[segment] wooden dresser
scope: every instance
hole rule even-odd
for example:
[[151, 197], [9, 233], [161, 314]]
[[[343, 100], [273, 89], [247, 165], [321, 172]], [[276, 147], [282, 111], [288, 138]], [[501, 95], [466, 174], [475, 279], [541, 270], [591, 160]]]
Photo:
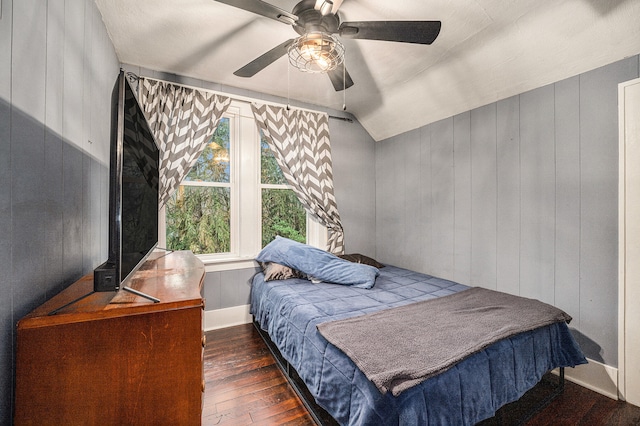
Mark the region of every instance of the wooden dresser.
[[19, 321], [17, 329], [15, 424], [98, 425], [150, 424], [197, 425], [201, 423], [203, 388], [203, 315], [204, 303], [201, 293], [205, 272], [203, 263], [191, 253], [192, 252], [153, 253], [126, 285], [161, 300], [158, 304], [124, 291], [113, 293], [93, 293], [93, 273], [84, 277]]

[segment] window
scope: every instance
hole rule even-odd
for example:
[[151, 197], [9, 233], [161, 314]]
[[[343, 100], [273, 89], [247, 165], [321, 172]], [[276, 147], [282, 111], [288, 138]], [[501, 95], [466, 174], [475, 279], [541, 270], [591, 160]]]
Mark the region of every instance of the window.
[[306, 222], [307, 216], [304, 209], [293, 190], [289, 188], [281, 170], [277, 163], [275, 158], [266, 141], [261, 134], [261, 172], [262, 238], [262, 247], [269, 243], [276, 235], [282, 236], [300, 242], [306, 242]]
[[177, 190], [160, 213], [159, 245], [171, 250], [191, 250], [206, 263], [225, 263], [252, 260], [262, 247], [278, 235], [324, 248], [326, 243], [326, 230], [308, 217], [293, 191], [288, 185], [278, 165], [265, 140], [261, 138], [248, 102], [234, 101], [221, 121], [211, 141], [207, 146]]
[[230, 118], [223, 117], [212, 139], [176, 191], [167, 203], [165, 211], [166, 225], [166, 245], [169, 250], [190, 250], [195, 254], [218, 253], [231, 253], [231, 197], [232, 191], [230, 174], [231, 168], [230, 155], [231, 149], [230, 130]]

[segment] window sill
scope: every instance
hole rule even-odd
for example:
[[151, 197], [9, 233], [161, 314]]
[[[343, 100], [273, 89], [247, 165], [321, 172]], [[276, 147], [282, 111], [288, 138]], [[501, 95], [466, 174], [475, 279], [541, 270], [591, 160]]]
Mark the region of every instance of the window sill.
[[241, 257], [223, 257], [207, 255], [197, 255], [198, 258], [204, 263], [206, 272], [214, 272], [255, 268], [260, 265], [253, 258]]

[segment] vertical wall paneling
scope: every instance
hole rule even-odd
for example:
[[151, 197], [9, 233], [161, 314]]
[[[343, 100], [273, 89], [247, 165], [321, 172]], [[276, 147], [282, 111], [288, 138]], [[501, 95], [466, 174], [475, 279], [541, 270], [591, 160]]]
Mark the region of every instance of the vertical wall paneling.
[[64, 111], [77, 111], [76, 115], [64, 113], [63, 126], [63, 136], [66, 142], [82, 148], [83, 132], [84, 127], [83, 122], [84, 113], [81, 109], [83, 104], [84, 60], [83, 50], [84, 44], [84, 1], [70, 0], [64, 0], [65, 6], [65, 30], [63, 59], [64, 63], [63, 106]]
[[[377, 245], [376, 252], [390, 263], [402, 261], [398, 255], [400, 245], [400, 231], [401, 222], [398, 214], [401, 210], [404, 219], [404, 207], [403, 192], [400, 183], [404, 183], [404, 177], [399, 177], [401, 170], [397, 170], [397, 162], [395, 158], [399, 155], [398, 145], [393, 142], [383, 142], [378, 145], [379, 151], [376, 158], [376, 201], [377, 211], [376, 215]], [[401, 192], [403, 197], [398, 197]]]
[[387, 176], [391, 171], [386, 155], [391, 143], [387, 141], [376, 143], [376, 153], [375, 166], [376, 170], [375, 183], [376, 197], [375, 201], [376, 205], [376, 252], [378, 257], [382, 258], [391, 260], [391, 251], [389, 245], [383, 243], [386, 239], [388, 231], [388, 227], [386, 222], [386, 218], [389, 214], [388, 204], [384, 201], [391, 190], [389, 179], [383, 179], [382, 176]]
[[470, 113], [457, 114], [453, 119], [454, 157], [454, 281], [466, 284], [471, 283], [471, 176]]
[[108, 257], [108, 237], [109, 227], [108, 223], [109, 217], [108, 211], [109, 201], [109, 168], [104, 166], [100, 167], [100, 185], [99, 202], [102, 207], [100, 211], [100, 246], [99, 257], [100, 261], [106, 261]]
[[249, 304], [250, 285], [249, 283], [251, 279], [256, 272], [256, 270], [252, 268], [240, 269], [220, 272], [220, 308], [226, 308], [236, 306], [240, 306]]
[[420, 129], [420, 149], [419, 153], [420, 161], [420, 188], [419, 192], [421, 200], [420, 209], [421, 213], [418, 222], [419, 229], [414, 229], [414, 232], [419, 235], [422, 242], [419, 250], [422, 268], [417, 270], [430, 274], [433, 265], [432, 246], [433, 235], [432, 232], [432, 204], [431, 200], [432, 182], [432, 177], [430, 168], [431, 160], [431, 131], [430, 126], [426, 126]]
[[[108, 156], [104, 156], [102, 144], [93, 142], [99, 140], [101, 134], [109, 134], [110, 129], [103, 126], [109, 122], [100, 119], [100, 114], [104, 111], [108, 111], [109, 101], [110, 91], [106, 91], [107, 81], [114, 80], [111, 84], [115, 83], [116, 75], [110, 77], [106, 79], [94, 71], [99, 66], [107, 61], [103, 60], [106, 49], [102, 46], [104, 45], [101, 16], [97, 8], [87, 7], [85, 12], [87, 16], [85, 19], [93, 21], [90, 26], [91, 30], [90, 36], [91, 40], [91, 53], [89, 57], [85, 59], [85, 66], [88, 67], [88, 77], [95, 76], [96, 80], [90, 89], [89, 105], [88, 103], [90, 121], [89, 126], [88, 138], [91, 155], [100, 162], [108, 165]], [[92, 102], [92, 100], [102, 100], [97, 102]], [[85, 79], [87, 75], [87, 70], [85, 70]]]
[[101, 164], [109, 166], [110, 143], [99, 143], [100, 141], [110, 137], [111, 96], [117, 75], [117, 70], [104, 72], [103, 70], [110, 70], [111, 64], [119, 63], [97, 7], [90, 7], [94, 17], [92, 51], [93, 57], [91, 68], [94, 79], [92, 86], [93, 101], [91, 103], [92, 108], [91, 117], [91, 128], [92, 154]]
[[[106, 219], [83, 221], [83, 208], [101, 203], [106, 213], [106, 201], [101, 201], [98, 187], [107, 184], [108, 164], [90, 159], [81, 147], [89, 117], [85, 111], [98, 109], [97, 120], [102, 130], [96, 133], [94, 142], [108, 153], [110, 100], [110, 91], [102, 98], [92, 92], [91, 97], [83, 98], [84, 87], [98, 88], [105, 79], [114, 81], [119, 65], [101, 20], [92, 19], [92, 33], [85, 34], [85, 20], [100, 14], [91, 0], [46, 1], [36, 0], [1, 0], [3, 13], [0, 22], [0, 183], [0, 294], [0, 409], [0, 424], [12, 424], [14, 331], [17, 321], [30, 310], [82, 275], [83, 252], [95, 257], [96, 245], [87, 246], [86, 242], [106, 226]], [[87, 56], [87, 46], [93, 46], [96, 38], [102, 43], [102, 55], [98, 58], [92, 48]], [[101, 184], [83, 187], [83, 181], [97, 182]]]
[[580, 273], [580, 250], [575, 249], [580, 246], [580, 188], [581, 184], [580, 175], [580, 147], [579, 80], [578, 76], [555, 84], [555, 104], [554, 108], [555, 116], [556, 195], [555, 276], [555, 305], [569, 313], [573, 318], [572, 327], [580, 327], [579, 309]]
[[48, 131], [60, 139], [62, 134], [63, 118], [64, 52], [65, 25], [65, 5], [64, 1], [53, 1], [47, 3], [46, 38], [47, 38], [46, 61], [46, 86], [45, 123]]
[[580, 75], [580, 166], [582, 182], [580, 190], [581, 207], [580, 264], [580, 330], [589, 340], [597, 343], [601, 348], [603, 358], [612, 365], [617, 365], [617, 250], [618, 228], [617, 224], [618, 188], [618, 139], [617, 84], [637, 77], [637, 58], [628, 58], [605, 67]]
[[417, 269], [423, 267], [425, 258], [421, 256], [414, 255], [419, 252], [423, 243], [420, 233], [416, 232], [415, 224], [420, 222], [420, 217], [422, 216], [421, 177], [421, 151], [420, 130], [415, 130], [407, 134], [407, 140], [402, 143], [406, 146], [402, 149], [405, 175], [405, 185], [403, 189], [405, 196], [405, 240], [403, 257], [407, 259], [408, 263], [412, 268]]
[[34, 52], [30, 55], [13, 54], [11, 58], [12, 106], [41, 124], [44, 120], [46, 57], [46, 50], [47, 6], [46, 2], [34, 0], [26, 0], [13, 3], [13, 34], [11, 50], [17, 52]]
[[0, 19], [0, 236], [0, 268], [0, 294], [4, 295], [0, 300], [0, 424], [11, 424], [13, 372], [11, 367], [13, 360], [13, 318], [11, 293], [12, 277], [12, 266], [11, 195], [11, 145], [10, 141], [11, 125], [11, 84], [12, 0], [0, 0], [2, 4], [2, 19]]
[[223, 271], [209, 272], [205, 275], [204, 290], [204, 297], [206, 300], [206, 310], [216, 310], [242, 306], [249, 304], [250, 290], [250, 281], [257, 271], [255, 267], [242, 269]]
[[431, 162], [430, 166], [432, 182], [431, 186], [432, 222], [432, 236], [431, 240], [432, 262], [431, 274], [448, 279], [453, 279], [454, 259], [454, 207], [455, 187], [454, 183], [453, 118], [436, 122], [430, 125], [431, 133]]
[[82, 275], [83, 261], [83, 237], [82, 233], [84, 224], [83, 217], [83, 209], [84, 205], [83, 198], [83, 154], [76, 146], [65, 143], [63, 147], [63, 231], [63, 239], [62, 243], [63, 253], [63, 272], [65, 277], [77, 277]]
[[[13, 3], [13, 33], [12, 52], [30, 52], [30, 55], [12, 55], [11, 141], [20, 141], [20, 143], [11, 143], [11, 179], [12, 217], [11, 224], [14, 237], [12, 244], [12, 256], [13, 276], [12, 295], [15, 314], [20, 317], [45, 300], [45, 269], [42, 262], [33, 262], [32, 258], [43, 259], [45, 255], [44, 242], [44, 229], [46, 205], [42, 197], [41, 186], [45, 179], [44, 172], [45, 166], [44, 137], [46, 62], [46, 29], [47, 3], [35, 0], [26, 0]], [[26, 279], [32, 285], [26, 286], [22, 284]]]
[[[221, 308], [225, 307], [224, 306], [221, 301], [230, 301], [237, 302], [239, 290], [242, 285], [238, 275], [243, 271], [241, 270], [231, 270], [219, 272], [220, 276], [220, 293]], [[244, 303], [234, 303], [234, 306], [241, 305]]]
[[[392, 228], [397, 230], [390, 241], [392, 242], [396, 252], [396, 259], [401, 262], [405, 262], [407, 253], [404, 241], [406, 233], [406, 200], [405, 187], [406, 183], [405, 168], [405, 150], [407, 147], [406, 140], [408, 139], [405, 135], [401, 135], [398, 141], [390, 147], [390, 154], [388, 158], [391, 167], [391, 171], [389, 175], [382, 178], [388, 179], [395, 190], [389, 195], [387, 201], [390, 206], [396, 206], [396, 209], [385, 218], [393, 223]], [[402, 206], [399, 210], [397, 206]]]
[[45, 134], [44, 159], [45, 163], [44, 174], [46, 178], [43, 182], [43, 194], [46, 198], [46, 219], [44, 236], [46, 249], [47, 297], [56, 293], [60, 282], [64, 281], [63, 268], [63, 252], [60, 248], [60, 243], [63, 239], [62, 212], [62, 159], [63, 141], [62, 137], [63, 115], [64, 41], [65, 30], [64, 26], [65, 12], [65, 5], [63, 1], [52, 1], [47, 3], [47, 34], [45, 110]]
[[93, 160], [88, 156], [88, 152], [83, 150], [82, 152], [82, 176], [80, 181], [81, 185], [81, 200], [82, 206], [81, 210], [82, 214], [82, 227], [80, 233], [82, 240], [81, 246], [82, 250], [82, 261], [81, 274], [83, 275], [91, 271], [97, 264], [93, 265], [92, 259], [93, 255], [90, 251], [92, 243], [92, 219], [91, 214], [93, 209], [98, 204], [91, 197], [91, 191], [93, 177], [92, 164]]
[[[63, 173], [64, 179], [63, 186], [64, 194], [63, 215], [64, 237], [63, 243], [64, 251], [63, 267], [65, 276], [82, 276], [85, 253], [82, 247], [86, 240], [82, 232], [86, 224], [84, 214], [86, 205], [84, 201], [84, 175], [83, 170], [86, 166], [82, 151], [84, 131], [83, 120], [84, 116], [83, 107], [84, 58], [83, 54], [84, 42], [84, 2], [65, 0], [64, 78], [63, 91], [63, 108], [65, 112], [63, 123], [63, 137], [65, 141], [63, 152]], [[66, 113], [73, 110], [74, 114]]]
[[521, 208], [520, 288], [520, 295], [531, 297], [550, 303], [554, 303], [555, 218], [555, 162], [554, 117], [554, 87], [550, 85], [520, 95]]
[[[446, 273], [451, 264], [440, 251], [439, 243], [453, 241], [453, 279], [461, 283], [492, 288], [553, 303], [574, 317], [571, 328], [588, 358], [616, 367], [617, 363], [617, 217], [618, 147], [617, 84], [640, 76], [640, 56], [635, 56], [569, 79], [454, 116], [452, 120], [452, 136], [445, 120], [420, 128], [421, 150], [420, 172], [423, 181], [421, 218], [401, 225], [421, 233], [423, 242], [420, 256], [432, 262], [421, 271]], [[379, 260], [407, 267], [414, 264], [412, 258], [400, 259], [394, 257], [401, 245], [399, 222], [393, 215], [409, 218], [404, 203], [389, 205], [397, 186], [386, 183], [389, 170], [377, 170], [376, 181], [377, 211], [377, 227]], [[376, 159], [378, 168], [391, 153], [412, 146], [405, 138], [416, 138], [414, 131], [377, 144]], [[451, 201], [437, 192], [445, 186], [453, 197], [453, 212], [444, 207]], [[443, 168], [453, 160], [452, 182], [443, 179]], [[452, 140], [453, 153], [443, 148]], [[401, 171], [412, 177], [412, 171]]]
[[90, 261], [85, 266], [85, 271], [89, 272], [106, 260], [107, 256], [102, 256], [102, 249], [107, 247], [109, 241], [101, 239], [102, 229], [107, 227], [107, 221], [102, 222], [101, 217], [103, 210], [108, 210], [108, 204], [101, 202], [101, 192], [106, 189], [100, 186], [102, 182], [101, 169], [103, 168], [95, 158], [91, 157], [91, 170], [89, 194], [91, 194], [90, 213], [90, 227], [87, 234], [91, 235], [85, 250], [89, 253], [88, 259]]
[[0, 0], [0, 4], [2, 4], [3, 13], [0, 22], [0, 98], [7, 102], [10, 102], [11, 84], [11, 59], [12, 31], [12, 0]]
[[79, 7], [79, 13], [83, 16], [82, 43], [82, 56], [83, 64], [82, 68], [83, 72], [82, 81], [82, 134], [81, 145], [84, 151], [94, 157], [93, 148], [91, 145], [91, 121], [92, 110], [91, 106], [94, 88], [92, 84], [93, 67], [91, 62], [94, 58], [92, 53], [93, 49], [93, 15], [90, 11], [91, 8], [86, 8], [83, 1]]
[[221, 276], [220, 272], [209, 272], [205, 274], [205, 279], [203, 285], [203, 296], [206, 301], [206, 310], [215, 310], [223, 308], [220, 292], [220, 282]]
[[496, 105], [492, 104], [471, 111], [471, 143], [472, 211], [471, 264], [471, 280], [470, 284], [492, 289], [496, 289], [496, 217], [497, 211], [496, 200], [497, 196], [496, 173]]
[[375, 198], [375, 157], [374, 142], [357, 121], [351, 123], [340, 120], [329, 119], [334, 178], [334, 190], [337, 204], [345, 232], [345, 248], [349, 253], [358, 252], [375, 256], [375, 234], [374, 230], [375, 214], [374, 202]]
[[[375, 161], [374, 166], [376, 171], [375, 178], [375, 224], [376, 254], [381, 259], [383, 255], [384, 245], [382, 245], [384, 229], [382, 222], [382, 215], [385, 211], [383, 203], [381, 201], [383, 194], [386, 195], [388, 189], [380, 177], [385, 170], [382, 152], [389, 143], [383, 141], [375, 144]], [[387, 258], [387, 251], [384, 252], [384, 257]]]
[[497, 290], [515, 294], [519, 294], [520, 266], [519, 260], [520, 252], [520, 168], [519, 97], [512, 97], [497, 103], [497, 224], [496, 249], [497, 255], [496, 274]]
[[92, 110], [91, 105], [94, 89], [91, 83], [93, 71], [92, 63], [93, 57], [92, 53], [93, 45], [93, 15], [83, 2], [80, 12], [83, 16], [82, 45], [83, 74], [82, 83], [82, 130], [81, 147], [85, 155], [83, 161], [83, 191], [85, 195], [83, 210], [83, 273], [87, 273], [99, 265], [96, 254], [99, 231], [99, 212], [100, 204], [90, 194], [99, 194], [98, 182], [99, 176], [95, 169], [98, 165], [95, 161], [95, 157], [91, 139]]

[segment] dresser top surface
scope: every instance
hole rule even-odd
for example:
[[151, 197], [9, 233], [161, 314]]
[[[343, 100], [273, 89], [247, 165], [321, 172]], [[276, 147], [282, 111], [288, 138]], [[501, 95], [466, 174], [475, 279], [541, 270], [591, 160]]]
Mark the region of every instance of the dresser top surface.
[[93, 292], [93, 273], [86, 275], [49, 300], [26, 316], [18, 324], [18, 329], [54, 325], [58, 323], [78, 322], [95, 319], [138, 314], [155, 311], [186, 308], [203, 305], [201, 293], [205, 272], [203, 263], [189, 251], [177, 251], [168, 253], [157, 251], [123, 284], [133, 289], [160, 300], [157, 304], [148, 299], [123, 290], [116, 292]]

